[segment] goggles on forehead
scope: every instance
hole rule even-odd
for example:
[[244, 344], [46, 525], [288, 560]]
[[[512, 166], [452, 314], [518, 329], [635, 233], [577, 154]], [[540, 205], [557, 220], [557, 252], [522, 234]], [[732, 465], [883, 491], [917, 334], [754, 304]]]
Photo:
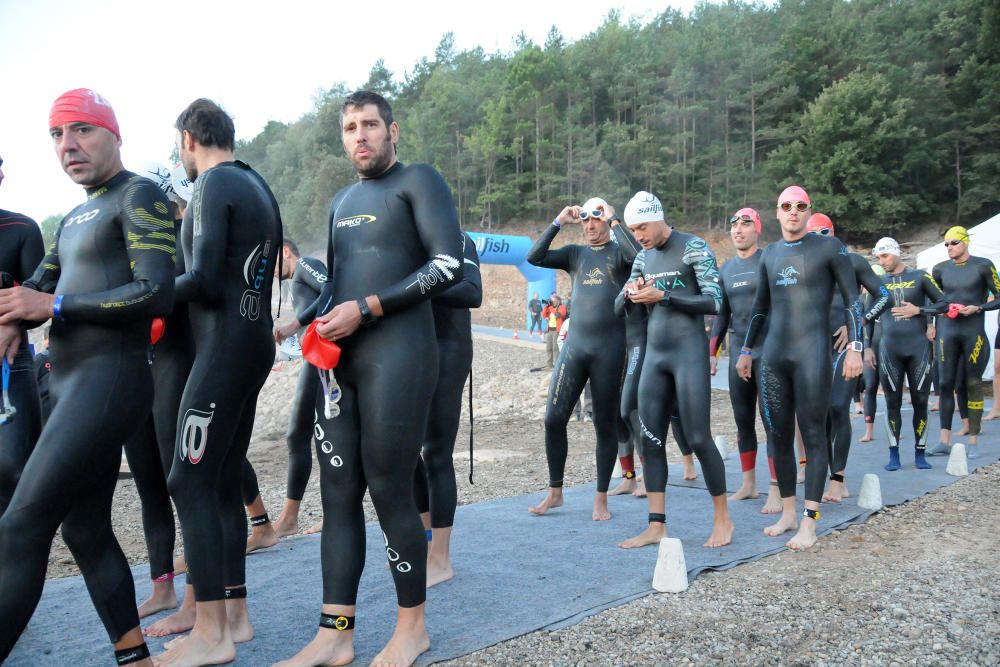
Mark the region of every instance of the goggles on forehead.
[[816, 234], [824, 236], [828, 236], [832, 234], [832, 229], [823, 227], [825, 228], [820, 228], [809, 230], [809, 233]]
[[599, 210], [587, 211], [581, 210], [578, 215], [579, 219], [584, 221], [592, 217], [597, 218], [601, 218], [603, 215], [603, 211]]
[[736, 224], [738, 222], [743, 221], [753, 223], [755, 222], [753, 217], [749, 215], [745, 214], [741, 215], [735, 213], [729, 220], [730, 225]]

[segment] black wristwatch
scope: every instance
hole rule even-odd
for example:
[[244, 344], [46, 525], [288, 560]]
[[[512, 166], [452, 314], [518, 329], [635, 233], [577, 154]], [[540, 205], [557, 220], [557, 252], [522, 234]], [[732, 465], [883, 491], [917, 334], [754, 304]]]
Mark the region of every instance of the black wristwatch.
[[614, 215], [609, 221], [609, 225], [613, 224], [613, 223], [617, 222], [621, 224], [623, 222], [621, 219], [618, 215]]
[[361, 316], [361, 325], [364, 327], [368, 327], [377, 322], [377, 318], [372, 312], [367, 303], [366, 298], [359, 298], [357, 301]]

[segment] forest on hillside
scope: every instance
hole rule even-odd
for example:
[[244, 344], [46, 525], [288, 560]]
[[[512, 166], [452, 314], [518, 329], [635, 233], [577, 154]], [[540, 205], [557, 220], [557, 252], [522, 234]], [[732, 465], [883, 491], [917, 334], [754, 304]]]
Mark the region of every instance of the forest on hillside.
[[391, 100], [401, 131], [399, 155], [404, 162], [432, 162], [448, 181], [464, 229], [502, 231], [511, 220], [548, 220], [563, 206], [598, 194], [621, 208], [634, 191], [646, 188], [660, 196], [670, 222], [692, 229], [720, 228], [735, 209], [747, 205], [769, 211], [780, 188], [796, 182], [810, 190], [815, 208], [831, 216], [844, 236], [856, 241], [901, 231], [910, 224], [972, 224], [1000, 211], [1000, 8], [997, 0], [786, 0], [775, 3], [705, 2], [686, 14], [668, 8], [648, 22], [626, 20], [613, 10], [593, 33], [577, 38], [552, 27], [543, 45], [518, 35], [510, 52], [456, 51], [453, 34], [444, 34], [434, 53], [400, 76], [376, 62], [367, 82], [337, 83], [317, 97], [314, 110], [292, 124], [272, 122], [255, 138], [240, 143], [236, 154], [264, 174], [280, 202], [288, 235], [311, 244], [324, 241], [331, 195], [356, 179], [340, 140], [339, 115], [343, 95], [357, 87], [376, 90]]

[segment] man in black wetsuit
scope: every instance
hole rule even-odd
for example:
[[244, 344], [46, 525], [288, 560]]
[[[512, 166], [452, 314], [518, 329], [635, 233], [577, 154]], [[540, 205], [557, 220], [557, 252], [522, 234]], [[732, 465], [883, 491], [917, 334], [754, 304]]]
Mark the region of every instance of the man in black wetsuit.
[[[91, 90], [75, 89], [56, 99], [49, 116], [50, 133], [60, 164], [73, 181], [87, 188], [87, 200], [62, 220], [49, 252], [24, 286], [0, 291], [0, 325], [53, 319], [50, 352], [56, 371], [51, 380], [53, 409], [0, 524], [0, 662], [7, 657], [41, 597], [51, 542], [59, 527], [82, 572], [92, 599], [116, 649], [117, 664], [151, 665], [137, 616], [132, 574], [111, 527], [111, 506], [121, 460], [121, 445], [147, 416], [152, 403], [152, 380], [147, 359], [151, 319], [169, 313], [173, 298], [174, 236], [168, 201], [155, 184], [123, 169], [119, 151], [121, 142], [117, 122], [108, 102]], [[0, 338], [0, 355], [17, 348], [17, 336]]]
[[969, 417], [968, 454], [971, 458], [977, 455], [976, 449], [984, 405], [982, 375], [989, 360], [989, 343], [985, 331], [985, 311], [1000, 308], [1000, 298], [986, 304], [988, 296], [1000, 297], [1000, 279], [996, 268], [988, 258], [972, 256], [969, 250], [969, 235], [965, 227], [949, 228], [945, 235], [945, 243], [949, 259], [934, 266], [932, 276], [944, 292], [949, 308], [947, 315], [939, 318], [937, 333], [937, 353], [940, 378], [940, 439], [937, 445], [927, 450], [928, 455], [948, 454], [951, 448], [951, 425], [955, 407], [954, 396], [959, 369], [963, 367]]
[[[757, 455], [756, 415], [759, 403], [757, 380], [759, 376], [759, 350], [752, 355], [754, 368], [754, 382], [741, 382], [736, 372], [736, 364], [740, 356], [734, 353], [745, 338], [750, 319], [753, 300], [756, 293], [760, 259], [762, 252], [758, 245], [761, 223], [759, 213], [753, 208], [742, 208], [730, 218], [730, 235], [738, 255], [724, 263], [720, 270], [722, 290], [722, 302], [710, 336], [709, 347], [711, 376], [717, 373], [717, 359], [722, 341], [728, 330], [730, 334], [729, 355], [729, 394], [737, 427], [738, 448], [743, 476], [742, 486], [729, 499], [738, 500], [758, 497], [755, 468]], [[769, 467], [772, 472], [768, 496], [762, 514], [781, 512], [780, 498], [773, 472], [773, 443], [765, 420]]]
[[254, 633], [246, 609], [245, 558], [247, 523], [241, 495], [241, 476], [252, 429], [257, 397], [270, 371], [274, 356], [270, 294], [282, 233], [277, 205], [265, 181], [247, 165], [233, 159], [234, 127], [230, 116], [212, 101], [199, 98], [182, 111], [175, 124], [181, 161], [196, 188], [181, 230], [186, 272], [175, 279], [177, 300], [186, 303], [195, 346], [195, 357], [180, 404], [175, 455], [167, 482], [180, 519], [189, 574], [194, 585], [197, 618], [191, 634], [171, 646], [157, 661], [162, 665], [216, 664], [235, 658], [235, 643], [249, 640]]
[[638, 386], [638, 413], [644, 456], [644, 474], [649, 506], [648, 525], [640, 534], [620, 544], [624, 549], [658, 543], [666, 535], [665, 496], [667, 469], [665, 442], [671, 415], [677, 414], [688, 447], [699, 459], [714, 506], [713, 529], [704, 546], [721, 547], [731, 542], [734, 527], [728, 511], [724, 462], [713, 442], [710, 430], [710, 391], [708, 348], [703, 315], [717, 313], [722, 294], [715, 257], [707, 243], [699, 237], [674, 230], [666, 224], [661, 203], [652, 193], [639, 192], [628, 203], [625, 213], [628, 224], [642, 248], [633, 263], [630, 278], [617, 298], [627, 309], [646, 309], [648, 313], [647, 344]]
[[317, 333], [343, 349], [334, 374], [341, 390], [338, 415], [327, 417], [321, 406], [316, 433], [324, 516], [322, 540], [323, 602], [319, 631], [314, 639], [284, 665], [346, 664], [353, 659], [353, 630], [357, 593], [365, 558], [364, 493], [368, 490], [383, 530], [386, 552], [396, 588], [398, 611], [395, 633], [372, 663], [408, 665], [431, 646], [424, 622], [427, 543], [414, 502], [413, 479], [437, 378], [439, 364], [431, 299], [463, 280], [462, 236], [449, 187], [434, 168], [425, 164], [403, 165], [395, 155], [400, 130], [384, 97], [363, 90], [346, 97], [340, 114], [343, 145], [361, 180], [337, 192], [331, 204], [327, 265], [330, 278], [320, 298]]
[[[535, 266], [565, 270], [573, 280], [572, 296], [577, 313], [551, 376], [545, 419], [546, 455], [549, 473], [549, 489], [546, 498], [528, 510], [539, 516], [563, 503], [563, 475], [568, 451], [567, 426], [571, 414], [588, 380], [591, 384], [593, 401], [593, 422], [597, 437], [597, 487], [592, 516], [593, 520], [608, 520], [611, 516], [607, 504], [607, 493], [618, 449], [620, 391], [625, 357], [625, 322], [614, 314], [614, 299], [626, 282], [636, 251], [634, 244], [628, 241], [611, 242], [611, 232], [620, 238], [629, 234], [614, 213], [614, 209], [602, 199], [594, 197], [580, 206], [566, 206], [536, 241], [526, 259]], [[549, 247], [564, 224], [581, 224], [587, 245], [568, 245], [554, 250]]]
[[[846, 304], [849, 344], [842, 369], [848, 380], [862, 374], [862, 338], [860, 305], [856, 280], [846, 247], [835, 239], [806, 232], [806, 222], [812, 207], [807, 192], [795, 185], [781, 192], [776, 211], [784, 239], [767, 247], [761, 258], [759, 280], [748, 331], [736, 369], [742, 380], [751, 381], [753, 349], [761, 345], [759, 389], [763, 400], [765, 421], [769, 424], [774, 444], [775, 469], [783, 504], [781, 520], [764, 530], [771, 537], [799, 528], [786, 545], [795, 550], [807, 549], [816, 542], [816, 526], [825, 478], [829, 468], [826, 419], [830, 404], [833, 365], [829, 337], [829, 312], [835, 288], [840, 290]], [[804, 518], [799, 526], [795, 510], [796, 466], [794, 448], [794, 437], [796, 418], [803, 436], [807, 456]], [[766, 336], [760, 335], [766, 323]]]
[[[34, 446], [42, 427], [42, 412], [27, 333], [23, 326], [19, 332], [21, 344], [10, 359], [3, 361], [4, 394], [0, 399], [0, 517], [4, 513], [25, 464]], [[0, 209], [0, 288], [10, 288], [22, 283], [32, 275], [44, 255], [44, 247], [41, 232], [34, 220], [21, 214]], [[3, 180], [3, 161], [0, 157], [0, 184]], [[9, 324], [10, 336], [17, 325]]]
[[893, 238], [885, 237], [878, 241], [873, 251], [885, 273], [881, 279], [890, 294], [891, 313], [884, 313], [879, 319], [881, 327], [878, 350], [878, 371], [886, 402], [885, 422], [889, 443], [889, 461], [884, 468], [888, 471], [900, 470], [899, 446], [901, 431], [901, 407], [904, 378], [908, 384], [913, 410], [912, 422], [915, 441], [915, 467], [921, 469], [931, 468], [924, 455], [930, 384], [930, 365], [933, 349], [927, 334], [927, 319], [948, 309], [945, 295], [930, 275], [920, 269], [909, 269], [902, 263], [899, 244]]
[[[851, 402], [861, 378], [848, 378], [842, 370], [848, 343], [848, 334], [844, 303], [839, 293], [835, 293], [830, 308], [830, 332], [834, 362], [830, 406], [828, 411], [827, 426], [830, 454], [830, 486], [821, 499], [825, 502], [840, 502], [847, 494], [843, 474], [845, 470], [852, 440], [852, 429], [850, 419]], [[849, 252], [847, 256], [851, 264], [857, 286], [866, 289], [873, 297], [870, 307], [863, 315], [862, 326], [878, 317], [888, 302], [888, 290], [880, 281], [866, 259], [856, 253]], [[834, 226], [829, 217], [821, 213], [814, 213], [807, 222], [807, 231], [811, 234], [831, 237], [835, 236]], [[866, 351], [866, 355], [874, 355], [874, 351]]]
[[427, 588], [453, 578], [450, 556], [450, 541], [457, 504], [457, 491], [453, 455], [461, 414], [463, 390], [471, 371], [473, 356], [470, 309], [479, 307], [482, 302], [482, 283], [477, 250], [471, 237], [464, 235], [464, 268], [462, 282], [437, 295], [432, 301], [439, 359], [438, 383], [433, 396], [427, 428], [414, 482], [416, 505], [430, 540], [427, 569]]

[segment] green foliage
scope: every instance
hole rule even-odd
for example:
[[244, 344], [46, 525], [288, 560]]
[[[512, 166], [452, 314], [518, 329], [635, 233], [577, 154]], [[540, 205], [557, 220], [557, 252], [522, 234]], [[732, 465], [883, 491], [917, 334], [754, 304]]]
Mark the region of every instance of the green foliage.
[[44, 246], [47, 250], [54, 240], [55, 234], [65, 214], [58, 214], [48, 216], [39, 224], [43, 235]]
[[[398, 154], [404, 161], [433, 163], [450, 183], [463, 227], [498, 229], [514, 219], [547, 220], [564, 205], [601, 195], [621, 209], [634, 191], [647, 188], [661, 197], [671, 223], [690, 228], [720, 227], [733, 210], [748, 205], [769, 212], [780, 187], [797, 181], [811, 190], [816, 209], [832, 215], [842, 236], [859, 241], [910, 222], [972, 223], [1000, 210], [1000, 46], [1000, 10], [994, 0], [790, 0], [765, 4], [729, 0], [720, 4], [699, 3], [688, 16], [670, 8], [643, 25], [613, 11], [588, 35], [564, 35], [553, 25], [541, 47], [522, 33], [514, 37], [512, 52], [458, 51], [451, 33], [399, 80], [378, 60], [362, 86], [376, 90], [391, 100], [402, 131]], [[339, 141], [339, 104], [348, 89], [340, 84], [317, 97], [314, 110], [292, 125], [271, 122], [255, 139], [240, 144], [237, 155], [259, 168], [278, 196], [290, 236], [315, 248], [325, 240], [329, 201], [337, 190], [357, 179]]]

